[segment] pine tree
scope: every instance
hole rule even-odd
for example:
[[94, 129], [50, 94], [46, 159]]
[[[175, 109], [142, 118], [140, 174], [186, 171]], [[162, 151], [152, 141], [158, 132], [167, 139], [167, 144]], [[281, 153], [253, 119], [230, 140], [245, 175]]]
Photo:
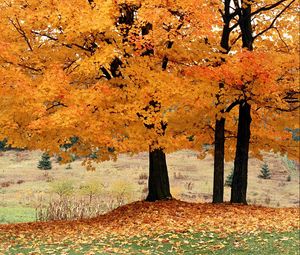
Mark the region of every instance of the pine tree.
[[265, 163], [264, 163], [261, 168], [261, 174], [257, 177], [265, 179], [270, 179], [271, 177], [270, 171], [268, 165]]
[[233, 168], [230, 173], [226, 178], [225, 182], [225, 186], [227, 186], [231, 187], [232, 186], [233, 172]]
[[52, 167], [49, 154], [47, 153], [43, 153], [40, 161], [39, 162], [37, 167], [42, 170], [48, 170], [52, 169]]

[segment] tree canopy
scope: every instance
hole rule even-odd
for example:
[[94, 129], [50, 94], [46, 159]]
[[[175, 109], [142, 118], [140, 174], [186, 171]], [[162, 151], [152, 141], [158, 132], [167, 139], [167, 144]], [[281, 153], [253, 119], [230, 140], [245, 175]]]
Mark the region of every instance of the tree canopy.
[[[202, 151], [205, 144], [214, 144], [213, 125], [216, 118], [226, 117], [226, 155], [229, 160], [234, 155], [237, 120], [237, 103], [244, 100], [251, 104], [253, 122], [251, 142], [251, 152], [258, 157], [261, 150], [287, 151], [296, 158], [298, 154], [298, 147], [287, 128], [298, 128], [298, 95], [299, 39], [297, 35], [297, 7], [295, 1], [269, 1], [243, 2], [252, 6], [250, 13], [236, 1], [162, 1], [74, 0], [65, 2], [59, 1], [17, 0], [0, 3], [0, 26], [2, 33], [0, 41], [0, 73], [2, 78], [0, 82], [0, 140], [7, 138], [11, 146], [46, 150], [52, 153], [63, 154], [67, 161], [68, 154], [60, 149], [74, 135], [80, 139], [68, 150], [84, 157], [96, 152], [98, 161], [116, 157], [118, 153], [127, 152], [133, 153], [148, 150], [149, 146], [162, 148], [166, 151], [173, 151], [184, 148], [190, 148]], [[244, 50], [239, 18], [242, 11], [252, 19], [254, 51]], [[220, 45], [223, 24], [228, 25], [229, 32], [227, 48]]]

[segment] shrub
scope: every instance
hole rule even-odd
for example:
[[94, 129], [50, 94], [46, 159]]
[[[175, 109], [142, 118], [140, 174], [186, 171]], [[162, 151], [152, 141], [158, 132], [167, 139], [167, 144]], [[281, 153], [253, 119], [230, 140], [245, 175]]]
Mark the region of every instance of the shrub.
[[145, 181], [143, 180], [138, 180], [138, 185], [144, 185], [145, 183]]
[[186, 189], [190, 191], [193, 190], [194, 184], [193, 182], [186, 182], [184, 186], [185, 186]]
[[132, 199], [133, 193], [133, 186], [129, 183], [125, 181], [115, 181], [110, 188], [112, 195], [116, 200], [117, 201], [117, 205], [120, 206], [128, 202]]
[[146, 186], [144, 186], [142, 190], [142, 193], [147, 194], [148, 192], [148, 187]]
[[139, 180], [147, 180], [148, 179], [148, 175], [145, 173], [141, 173], [139, 176]]
[[56, 181], [52, 183], [51, 184], [51, 192], [52, 192], [60, 196], [61, 198], [67, 196], [72, 195], [74, 191], [74, 185], [72, 181], [68, 180], [64, 180], [60, 181]]
[[4, 188], [8, 187], [12, 184], [14, 184], [14, 182], [12, 181], [6, 181], [1, 183], [1, 187]]
[[61, 198], [52, 200], [46, 205], [40, 205], [36, 207], [36, 219], [40, 221], [55, 220], [62, 220], [79, 219], [95, 217], [102, 214], [107, 211], [104, 205], [103, 201], [97, 201], [96, 203], [92, 204], [88, 201], [84, 199], [80, 198], [72, 197], [67, 198]]
[[288, 175], [287, 179], [286, 179], [289, 183], [291, 180], [291, 175]]
[[43, 153], [37, 167], [42, 170], [48, 170], [52, 169], [52, 165], [50, 159], [50, 157], [48, 153]]
[[265, 204], [269, 205], [271, 201], [271, 198], [268, 196], [266, 196], [264, 201], [265, 203]]
[[68, 164], [65, 169], [68, 170], [72, 169], [72, 168], [71, 164]]
[[264, 163], [261, 168], [260, 175], [258, 175], [259, 178], [266, 179], [270, 179], [271, 177], [270, 171], [268, 165], [265, 163]]
[[282, 160], [283, 162], [290, 172], [295, 171], [297, 170], [297, 166], [294, 160], [290, 160], [287, 155], [286, 155], [282, 157]]
[[94, 196], [101, 194], [103, 191], [103, 184], [99, 181], [95, 180], [91, 180], [85, 183], [85, 184], [80, 186], [80, 192], [81, 194], [89, 197], [89, 202], [91, 203]]
[[174, 179], [186, 179], [189, 178], [185, 175], [182, 175], [179, 171], [177, 174], [175, 171], [173, 175]]
[[0, 151], [3, 151], [7, 150], [7, 139], [3, 139], [5, 140], [0, 141]]

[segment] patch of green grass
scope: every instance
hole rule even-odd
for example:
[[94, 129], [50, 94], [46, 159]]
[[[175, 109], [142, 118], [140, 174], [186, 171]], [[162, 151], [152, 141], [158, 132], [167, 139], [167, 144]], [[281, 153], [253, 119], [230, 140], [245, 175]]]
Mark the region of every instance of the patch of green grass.
[[7, 223], [27, 222], [30, 222], [35, 221], [35, 210], [34, 208], [26, 207], [15, 206], [11, 207], [0, 207], [0, 224]]
[[13, 244], [5, 254], [16, 254], [20, 253], [27, 254], [68, 254], [72, 255], [87, 254], [156, 254], [194, 254], [239, 255], [256, 255], [292, 254], [299, 255], [299, 231], [292, 231], [294, 232], [274, 233], [246, 234], [233, 234], [226, 237], [222, 237], [215, 233], [209, 232], [191, 233], [193, 232], [179, 233], [168, 233], [151, 237], [147, 236], [126, 237], [122, 236], [111, 236], [100, 240], [86, 237], [83, 241], [79, 239], [75, 242], [53, 243], [47, 244], [40, 240], [35, 239], [30, 242], [24, 240], [24, 244]]

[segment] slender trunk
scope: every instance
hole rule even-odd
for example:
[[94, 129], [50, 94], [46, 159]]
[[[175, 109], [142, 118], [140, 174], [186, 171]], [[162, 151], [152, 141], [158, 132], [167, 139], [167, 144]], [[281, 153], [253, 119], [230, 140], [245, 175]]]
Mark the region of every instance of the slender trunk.
[[[236, 152], [234, 164], [234, 170], [231, 193], [231, 203], [240, 203], [247, 204], [246, 194], [247, 190], [248, 164], [249, 145], [250, 141], [251, 110], [251, 106], [247, 102], [248, 98], [245, 98], [244, 102], [240, 104], [239, 111], [239, 119], [237, 139]], [[253, 49], [253, 40], [251, 18], [251, 6], [248, 2], [241, 0], [241, 13], [239, 19], [239, 25], [241, 30], [242, 40], [242, 47], [250, 51], [254, 50]]]
[[[224, 197], [224, 158], [225, 136], [225, 118], [222, 117], [220, 120], [216, 119], [215, 125], [215, 129], [214, 133], [215, 133], [214, 141], [215, 145], [214, 152], [214, 171], [213, 194], [213, 203], [223, 203]], [[223, 27], [222, 35], [220, 45], [225, 50], [224, 54], [226, 54], [230, 51], [229, 40], [231, 31], [230, 28], [230, 23], [231, 19], [230, 14], [230, 0], [224, 0], [224, 6]], [[217, 99], [218, 103], [221, 103], [220, 99], [222, 94], [217, 94]], [[220, 83], [219, 85], [220, 91], [224, 88], [224, 84]]]
[[239, 118], [237, 139], [236, 152], [234, 164], [234, 171], [232, 183], [231, 196], [231, 203], [240, 203], [247, 204], [246, 196], [247, 188], [248, 163], [248, 158], [250, 138], [251, 110], [251, 106], [246, 102], [240, 104], [239, 109]]
[[152, 152], [150, 149], [149, 156], [149, 168], [148, 191], [148, 195], [145, 201], [167, 200], [172, 198], [170, 191], [169, 179], [168, 174], [165, 154], [162, 149], [154, 149]]
[[213, 193], [213, 203], [223, 203], [224, 193], [224, 148], [225, 138], [224, 134], [225, 128], [225, 120], [226, 119], [222, 118], [220, 120], [216, 119], [215, 132], [215, 139], [214, 137], [215, 142], [214, 163], [214, 174]]

